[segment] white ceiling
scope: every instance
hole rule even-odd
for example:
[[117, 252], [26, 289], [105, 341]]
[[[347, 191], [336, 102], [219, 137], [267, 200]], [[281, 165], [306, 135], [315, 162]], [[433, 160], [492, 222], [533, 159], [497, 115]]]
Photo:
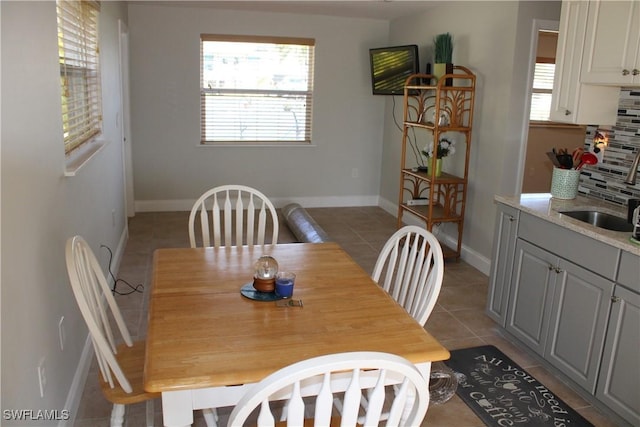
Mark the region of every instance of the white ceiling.
[[141, 4], [159, 4], [169, 6], [178, 6], [201, 7], [236, 10], [322, 15], [346, 17], [391, 20], [399, 17], [421, 13], [428, 9], [446, 1], [432, 0], [411, 1], [399, 0], [367, 0], [345, 1], [271, 1], [267, 0], [257, 1], [234, 0], [229, 1], [134, 1], [130, 3]]

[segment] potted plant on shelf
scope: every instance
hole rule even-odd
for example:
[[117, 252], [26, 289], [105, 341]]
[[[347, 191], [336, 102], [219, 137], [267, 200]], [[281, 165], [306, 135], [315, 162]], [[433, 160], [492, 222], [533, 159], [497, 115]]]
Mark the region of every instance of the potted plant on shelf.
[[[453, 71], [452, 57], [453, 47], [453, 38], [449, 32], [437, 35], [434, 39], [434, 63], [433, 72], [435, 77], [439, 80], [443, 75], [452, 73]], [[447, 79], [444, 85], [452, 85], [451, 79]]]
[[420, 153], [427, 158], [427, 165], [433, 165], [434, 150], [436, 159], [435, 164], [435, 176], [437, 177], [441, 176], [442, 170], [442, 159], [446, 157], [455, 153], [455, 141], [454, 141], [444, 137], [440, 139], [436, 149], [434, 147], [433, 141], [429, 142]]

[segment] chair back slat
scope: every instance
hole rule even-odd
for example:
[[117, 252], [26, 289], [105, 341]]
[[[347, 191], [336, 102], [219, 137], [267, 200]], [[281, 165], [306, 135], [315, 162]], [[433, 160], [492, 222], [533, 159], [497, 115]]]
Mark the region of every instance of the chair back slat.
[[315, 407], [315, 424], [319, 426], [330, 425], [333, 403], [333, 394], [331, 390], [331, 373], [324, 373], [322, 381], [322, 385], [317, 395]]
[[364, 410], [364, 426], [378, 425], [382, 417], [383, 408], [390, 407], [391, 412], [385, 426], [409, 426], [420, 425], [426, 413], [429, 397], [428, 382], [416, 367], [404, 358], [392, 354], [375, 352], [352, 352], [322, 356], [295, 363], [270, 375], [247, 390], [229, 416], [228, 426], [242, 426], [255, 408], [260, 407], [257, 423], [258, 427], [273, 426], [275, 418], [269, 402], [280, 400], [286, 401], [281, 421], [286, 421], [286, 425], [299, 427], [304, 424], [305, 404], [304, 398], [311, 399], [315, 397], [315, 404], [309, 402], [306, 410], [313, 413], [314, 426], [328, 426], [331, 420], [334, 399], [342, 399], [341, 427], [349, 427], [359, 425], [360, 406], [363, 390], [372, 389], [370, 395], [371, 403]]
[[[222, 233], [222, 226], [221, 209], [218, 200], [218, 195], [214, 193], [213, 198], [213, 204], [211, 209], [212, 223], [212, 233], [214, 240], [214, 247], [218, 247], [221, 243]], [[210, 245], [209, 227], [207, 227], [206, 246]], [[203, 242], [205, 240], [203, 234]], [[203, 231], [204, 234], [204, 228]]]
[[229, 192], [229, 188], [224, 191], [225, 194], [224, 207], [223, 206], [224, 212], [224, 246], [233, 246], [232, 235], [231, 236], [232, 224], [232, 209], [231, 198]]
[[[253, 194], [249, 194], [249, 202], [247, 206], [247, 210], [246, 237], [246, 242], [253, 242], [254, 238], [255, 214], [255, 206], [253, 198]], [[242, 234], [243, 224], [239, 221], [237, 221], [236, 225], [238, 228], [238, 235], [241, 240], [242, 238]], [[241, 197], [239, 192], [238, 197], [239, 201]], [[242, 242], [242, 240], [239, 241]]]
[[374, 425], [378, 425], [382, 414], [385, 401], [386, 391], [385, 392], [386, 370], [381, 370], [378, 380], [374, 389], [368, 394], [368, 404], [367, 413], [363, 424], [367, 426]]
[[[200, 207], [200, 221], [202, 233], [203, 245], [208, 246], [210, 245], [209, 220], [206, 205], [203, 200]], [[212, 209], [212, 213], [214, 216], [213, 222], [216, 223], [215, 214], [218, 212], [214, 209]]]
[[405, 226], [394, 233], [388, 240], [381, 251], [373, 270], [372, 279], [378, 283], [419, 323], [424, 326], [437, 301], [444, 275], [444, 260], [441, 247], [435, 236], [423, 228], [415, 226]]
[[268, 398], [262, 401], [260, 410], [257, 421], [257, 426], [270, 427], [275, 427], [275, 419], [272, 413], [270, 408]]
[[[269, 243], [277, 243], [279, 228], [277, 213], [273, 205], [264, 194], [250, 187], [239, 185], [226, 185], [207, 190], [195, 203], [189, 218], [189, 235], [191, 247], [197, 247], [197, 243], [195, 226], [197, 217], [200, 216], [201, 239], [203, 246], [211, 246], [211, 240], [214, 247], [226, 246], [255, 245], [265, 245], [268, 221], [272, 227], [271, 239]], [[208, 214], [203, 216], [202, 209], [197, 209], [209, 199], [213, 199], [213, 205], [211, 209], [211, 218], [212, 223], [210, 228]]]
[[113, 388], [115, 384], [114, 378], [125, 392], [130, 393], [132, 389], [131, 385], [125, 376], [115, 357], [116, 351], [116, 344], [109, 318], [108, 311], [110, 311], [122, 338], [127, 346], [133, 345], [129, 332], [106, 279], [95, 256], [84, 239], [79, 236], [74, 236], [67, 241], [65, 254], [68, 274], [73, 292], [82, 315], [89, 330], [98, 363], [103, 379]]

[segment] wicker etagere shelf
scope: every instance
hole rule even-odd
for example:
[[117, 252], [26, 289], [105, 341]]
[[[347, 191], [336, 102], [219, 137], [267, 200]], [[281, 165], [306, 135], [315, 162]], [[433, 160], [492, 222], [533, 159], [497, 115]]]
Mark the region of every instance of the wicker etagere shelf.
[[[454, 65], [452, 74], [447, 74], [438, 80], [431, 74], [414, 74], [406, 80], [404, 91], [404, 106], [400, 185], [398, 209], [398, 227], [402, 226], [404, 213], [410, 213], [424, 221], [427, 229], [432, 232], [435, 224], [454, 223], [457, 233], [457, 245], [447, 245], [441, 242], [445, 258], [459, 258], [461, 253], [463, 228], [467, 190], [475, 90], [475, 75], [467, 68]], [[429, 158], [428, 171], [416, 164], [408, 163], [413, 159], [407, 158], [408, 146], [415, 154], [430, 140], [437, 144], [443, 136], [456, 141], [456, 158], [464, 154], [464, 163], [458, 158], [455, 163], [457, 173], [447, 173], [447, 167], [440, 176], [436, 176], [436, 157]]]

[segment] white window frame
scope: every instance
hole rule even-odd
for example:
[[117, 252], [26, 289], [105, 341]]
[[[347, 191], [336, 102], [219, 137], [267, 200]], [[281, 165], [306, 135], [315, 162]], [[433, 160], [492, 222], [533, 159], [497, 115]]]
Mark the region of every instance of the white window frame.
[[[531, 96], [530, 121], [545, 122], [550, 122], [550, 117], [551, 102], [553, 83], [553, 75], [555, 71], [555, 62], [553, 59], [543, 58], [537, 58], [534, 71], [534, 77], [531, 92]], [[536, 87], [536, 81], [541, 81], [550, 85], [550, 87]], [[549, 65], [553, 65], [554, 71], [551, 75], [550, 81], [547, 77]], [[541, 100], [537, 103], [535, 97], [542, 95]], [[547, 107], [543, 110], [544, 100], [547, 100]]]
[[[313, 101], [314, 54], [315, 40], [308, 38], [200, 34], [200, 67], [201, 145], [267, 146], [272, 145], [311, 145], [311, 140]], [[258, 69], [268, 69], [265, 61], [269, 56], [253, 56], [249, 58], [248, 54], [241, 54], [233, 58], [236, 69], [233, 74], [228, 72], [227, 59], [217, 65], [209, 56], [206, 44], [210, 42], [237, 43], [257, 43], [264, 44], [266, 50], [282, 49], [286, 45], [298, 46], [299, 57], [294, 58], [299, 62], [292, 68], [307, 74], [301, 77], [293, 74], [284, 74], [282, 79], [297, 78], [300, 83], [297, 87], [289, 85], [281, 87], [266, 72], [263, 80], [270, 83], [268, 87], [247, 77], [254, 71], [245, 71], [251, 67]], [[210, 71], [216, 66], [220, 68], [219, 78]]]
[[77, 164], [79, 152], [85, 152], [87, 144], [95, 140], [102, 132], [102, 106], [99, 52], [99, 30], [98, 26], [100, 7], [99, 1], [79, 1], [57, 0], [58, 44], [60, 71], [61, 96], [64, 148], [68, 164]]

